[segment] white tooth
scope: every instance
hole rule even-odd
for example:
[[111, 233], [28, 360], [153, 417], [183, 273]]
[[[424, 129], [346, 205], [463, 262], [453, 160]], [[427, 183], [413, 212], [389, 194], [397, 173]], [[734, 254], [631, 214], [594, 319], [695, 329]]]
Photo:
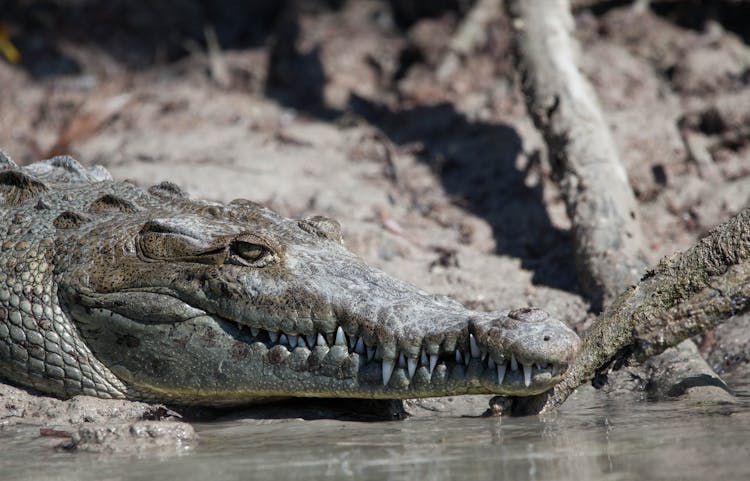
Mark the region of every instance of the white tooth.
[[432, 374], [437, 363], [438, 359], [438, 355], [436, 354], [430, 354], [429, 357], [429, 373]]
[[358, 337], [354, 350], [357, 354], [363, 355], [361, 354], [365, 354], [365, 346], [362, 337]]
[[283, 345], [287, 345], [288, 343], [288, 339], [286, 335], [285, 334], [281, 334], [279, 337], [279, 343]]
[[276, 343], [278, 341], [278, 337], [279, 337], [278, 333], [271, 331], [269, 331], [269, 337], [272, 342], [272, 343]]
[[253, 337], [257, 337], [259, 334], [259, 329], [254, 327], [251, 327], [250, 330], [251, 334]]
[[377, 360], [382, 360], [382, 356], [381, 347], [379, 346], [377, 346], [375, 350], [374, 358]]
[[306, 347], [305, 337], [303, 336], [299, 336], [297, 340], [297, 346], [300, 347]]
[[471, 356], [475, 358], [479, 358], [480, 356], [480, 351], [475, 338], [473, 334], [470, 334], [470, 346]]
[[488, 362], [488, 366], [490, 369], [495, 368], [496, 364], [495, 361], [491, 358], [489, 358]]
[[338, 327], [337, 331], [336, 332], [335, 344], [337, 345], [341, 345], [346, 346], [346, 339], [343, 331], [341, 327]]
[[367, 360], [369, 361], [373, 360], [375, 352], [375, 349], [369, 346], [366, 346], [366, 350]]
[[352, 335], [352, 336], [349, 337], [349, 351], [354, 350], [357, 341], [357, 337]]
[[408, 358], [407, 361], [407, 366], [410, 380], [411, 379], [412, 379], [414, 375], [417, 368], [417, 360], [412, 358]]
[[517, 371], [518, 369], [518, 364], [516, 359], [514, 355], [512, 355], [511, 358], [511, 370], [513, 371]]
[[483, 362], [488, 355], [488, 352], [484, 351], [486, 352], [482, 352], [480, 357]]
[[389, 360], [383, 359], [382, 364], [382, 372], [383, 386], [387, 386], [394, 369], [394, 364], [393, 360]]
[[428, 363], [428, 359], [427, 354], [423, 351], [421, 352], [420, 361], [421, 365], [426, 366]]
[[312, 347], [315, 345], [316, 337], [313, 333], [312, 335], [307, 335], [305, 336], [307, 343], [308, 346]]
[[532, 370], [532, 365], [528, 364], [522, 364], [522, 368], [524, 373], [524, 382], [526, 387], [530, 386], [531, 382]]
[[398, 360], [398, 367], [402, 368], [406, 368], [406, 362], [405, 357], [403, 353], [401, 353]]
[[497, 365], [497, 374], [498, 384], [502, 384], [504, 379], [507, 367], [507, 364], [503, 363]]
[[290, 346], [293, 348], [295, 348], [298, 344], [298, 339], [299, 339], [297, 335], [289, 335], [288, 337]]
[[316, 343], [318, 346], [327, 347], [328, 347], [328, 345], [325, 338], [324, 337], [321, 333], [318, 333]]
[[465, 366], [466, 364], [467, 368], [471, 360], [471, 356], [469, 355], [465, 355], [464, 360]]
[[463, 360], [461, 353], [459, 350], [456, 350], [455, 353], [455, 359], [457, 363], [461, 363]]

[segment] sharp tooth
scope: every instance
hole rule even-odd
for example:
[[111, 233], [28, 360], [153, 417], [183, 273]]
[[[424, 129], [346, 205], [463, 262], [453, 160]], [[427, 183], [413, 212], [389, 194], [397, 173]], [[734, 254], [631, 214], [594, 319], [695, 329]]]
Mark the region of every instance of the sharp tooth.
[[269, 337], [272, 343], [276, 343], [278, 340], [279, 336], [277, 332], [269, 331]]
[[470, 355], [465, 355], [464, 358], [464, 362], [467, 368], [472, 358]]
[[423, 351], [421, 352], [420, 361], [421, 365], [426, 366], [427, 366], [429, 361], [428, 360], [427, 354]]
[[432, 374], [437, 363], [438, 359], [438, 355], [436, 354], [430, 354], [429, 357], [429, 373]]
[[524, 382], [526, 387], [529, 387], [531, 383], [532, 369], [532, 365], [530, 364], [522, 364], [522, 368], [524, 373]]
[[417, 359], [409, 358], [407, 360], [407, 366], [410, 380], [411, 379], [412, 379], [416, 371], [417, 367]]
[[497, 365], [497, 376], [498, 384], [502, 384], [504, 379], [507, 367], [507, 364], [503, 363]]
[[254, 327], [251, 327], [250, 330], [252, 336], [254, 337], [258, 337], [259, 333], [259, 329]]
[[379, 346], [377, 346], [375, 350], [374, 357], [377, 360], [382, 360], [382, 356], [381, 347]]
[[358, 337], [354, 350], [357, 354], [363, 355], [361, 354], [365, 354], [365, 346], [362, 337]]
[[315, 345], [316, 337], [314, 334], [310, 334], [312, 335], [307, 335], [305, 336], [307, 343], [308, 346], [312, 347]]
[[366, 346], [366, 350], [367, 360], [369, 361], [373, 360], [375, 352], [375, 349], [369, 346]]
[[455, 353], [455, 360], [457, 363], [461, 363], [463, 360], [461, 353], [459, 350], [456, 350]]
[[382, 372], [383, 386], [387, 386], [393, 372], [394, 368], [394, 360], [389, 360], [383, 359], [382, 364]]
[[318, 333], [316, 343], [319, 346], [324, 347], [328, 347], [327, 341], [321, 333]]
[[401, 353], [398, 360], [398, 366], [401, 368], [406, 368], [406, 362], [405, 357], [403, 353]]
[[512, 355], [511, 358], [511, 370], [513, 371], [517, 371], [518, 369], [518, 364], [516, 359], [514, 355]]
[[299, 336], [297, 340], [297, 346], [300, 347], [306, 347], [305, 337], [303, 336]]
[[470, 348], [471, 356], [477, 358], [481, 357], [480, 356], [480, 351], [475, 338], [473, 334], [470, 334]]
[[289, 335], [288, 337], [290, 346], [293, 348], [295, 348], [298, 344], [298, 336], [296, 335]]
[[352, 335], [352, 336], [349, 337], [349, 348], [350, 350], [354, 350], [355, 347], [357, 342], [357, 337]]
[[288, 340], [287, 336], [285, 334], [281, 334], [279, 337], [279, 343], [283, 345], [287, 345], [289, 343]]
[[491, 358], [489, 358], [488, 363], [488, 367], [491, 369], [495, 368], [496, 364], [494, 360]]
[[335, 344], [337, 345], [341, 345], [346, 346], [346, 338], [342, 328], [340, 327], [339, 326], [336, 332]]

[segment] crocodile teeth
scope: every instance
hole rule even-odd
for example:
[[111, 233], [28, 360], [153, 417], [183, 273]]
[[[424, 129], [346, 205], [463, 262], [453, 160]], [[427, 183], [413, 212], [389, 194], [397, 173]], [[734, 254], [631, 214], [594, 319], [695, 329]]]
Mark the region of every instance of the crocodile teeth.
[[361, 354], [365, 354], [365, 346], [362, 337], [358, 337], [354, 350], [357, 354], [363, 355]]
[[406, 362], [405, 357], [403, 353], [401, 353], [398, 359], [398, 367], [402, 368], [406, 368]]
[[336, 332], [335, 344], [337, 345], [341, 345], [346, 346], [346, 339], [342, 328], [340, 327], [339, 326]]
[[319, 346], [324, 347], [328, 347], [327, 341], [326, 340], [322, 334], [318, 333], [316, 343]]
[[522, 368], [524, 373], [524, 382], [526, 387], [530, 386], [531, 382], [532, 369], [532, 365], [530, 364], [522, 364]]
[[269, 331], [269, 337], [272, 343], [276, 343], [278, 341], [279, 337], [278, 333], [277, 332]]
[[412, 379], [416, 371], [417, 367], [417, 359], [409, 358], [407, 360], [407, 367], [409, 375], [409, 378]]
[[375, 353], [375, 349], [369, 346], [366, 346], [366, 350], [367, 360], [369, 361], [373, 360]]
[[430, 354], [429, 359], [429, 370], [430, 374], [432, 374], [436, 365], [438, 361], [438, 355], [436, 354]]
[[286, 335], [285, 334], [281, 334], [279, 337], [279, 343], [283, 345], [287, 345], [288, 343], [288, 339]]
[[315, 345], [316, 337], [313, 333], [312, 335], [307, 335], [305, 336], [307, 343], [308, 346], [312, 347]]
[[502, 384], [504, 379], [507, 367], [508, 366], [505, 363], [497, 365], [497, 376], [498, 384]]
[[300, 347], [306, 347], [305, 338], [304, 336], [299, 336], [297, 340], [297, 346]]
[[298, 339], [299, 339], [297, 335], [289, 335], [288, 337], [290, 346], [293, 348], [295, 348], [298, 344]]
[[428, 359], [427, 355], [423, 350], [421, 353], [420, 359], [420, 363], [425, 366], [428, 364]]
[[455, 353], [455, 360], [457, 363], [461, 363], [463, 360], [461, 353], [459, 350], [456, 350]]
[[468, 366], [471, 360], [471, 356], [469, 355], [465, 355], [464, 360], [465, 365]]
[[252, 336], [254, 337], [258, 337], [260, 331], [258, 328], [252, 327], [251, 326], [250, 331]]
[[471, 356], [475, 358], [479, 358], [481, 354], [475, 338], [473, 334], [470, 334], [469, 338], [470, 342], [470, 348]]
[[356, 345], [357, 341], [357, 337], [352, 335], [352, 336], [349, 337], [349, 347], [350, 351], [354, 349]]
[[383, 386], [387, 386], [393, 372], [394, 368], [394, 360], [389, 360], [383, 359], [382, 364], [382, 372]]
[[512, 355], [511, 358], [511, 370], [513, 371], [517, 371], [519, 367], [516, 359], [514, 355]]

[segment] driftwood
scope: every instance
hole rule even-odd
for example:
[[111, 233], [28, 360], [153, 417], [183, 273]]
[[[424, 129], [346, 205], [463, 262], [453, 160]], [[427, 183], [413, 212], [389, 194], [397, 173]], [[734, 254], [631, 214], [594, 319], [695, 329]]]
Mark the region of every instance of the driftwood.
[[[579, 281], [594, 307], [609, 306], [583, 337], [581, 352], [564, 379], [552, 392], [533, 399], [518, 399], [512, 409], [518, 413], [545, 411], [559, 405], [579, 386], [632, 358], [639, 361], [658, 354], [736, 314], [747, 311], [750, 265], [745, 262], [750, 248], [750, 212], [746, 211], [717, 230], [693, 249], [663, 261], [639, 282], [648, 265], [643, 234], [640, 227], [637, 205], [593, 89], [577, 68], [578, 45], [572, 35], [573, 21], [568, 0], [507, 0], [506, 6], [513, 22], [519, 68], [528, 109], [547, 144], [551, 163], [565, 197], [568, 213], [572, 221]], [[693, 348], [671, 358], [692, 361], [684, 364], [714, 378], [713, 386], [724, 384]]]

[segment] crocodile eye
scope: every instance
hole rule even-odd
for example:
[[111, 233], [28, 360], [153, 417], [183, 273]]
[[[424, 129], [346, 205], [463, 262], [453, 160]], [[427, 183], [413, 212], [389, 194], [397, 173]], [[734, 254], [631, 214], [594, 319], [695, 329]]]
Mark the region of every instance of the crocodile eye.
[[273, 261], [276, 257], [272, 251], [264, 245], [240, 240], [236, 240], [232, 242], [230, 250], [232, 254], [230, 258], [230, 262], [254, 267], [263, 267]]

